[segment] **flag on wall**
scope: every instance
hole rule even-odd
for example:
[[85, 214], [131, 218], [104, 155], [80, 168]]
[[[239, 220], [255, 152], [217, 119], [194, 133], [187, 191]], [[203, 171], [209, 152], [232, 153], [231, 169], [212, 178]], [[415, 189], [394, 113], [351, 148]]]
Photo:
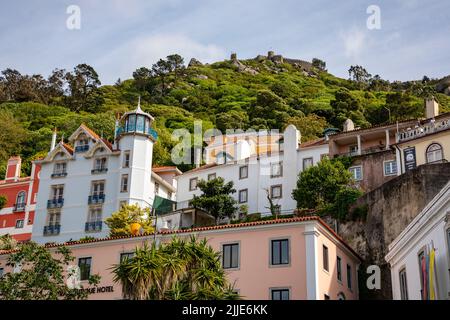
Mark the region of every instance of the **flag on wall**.
[[435, 283], [435, 249], [433, 248], [432, 247], [429, 253], [429, 300], [436, 300]]

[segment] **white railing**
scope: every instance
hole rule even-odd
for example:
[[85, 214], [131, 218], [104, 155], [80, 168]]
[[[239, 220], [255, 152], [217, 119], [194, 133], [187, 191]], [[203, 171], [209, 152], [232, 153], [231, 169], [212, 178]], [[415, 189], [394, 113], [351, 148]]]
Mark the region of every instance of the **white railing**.
[[430, 122], [424, 125], [417, 127], [413, 129], [406, 130], [397, 134], [397, 142], [401, 142], [410, 140], [433, 133], [445, 130], [450, 128], [450, 119], [434, 122]]

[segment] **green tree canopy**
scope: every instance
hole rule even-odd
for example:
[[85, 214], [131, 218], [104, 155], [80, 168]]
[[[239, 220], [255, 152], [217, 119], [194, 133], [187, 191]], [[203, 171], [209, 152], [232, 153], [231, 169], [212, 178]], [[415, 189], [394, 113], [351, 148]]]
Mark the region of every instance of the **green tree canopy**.
[[[73, 275], [71, 272], [67, 273], [68, 268], [74, 259], [69, 249], [65, 247], [58, 247], [53, 254], [47, 249], [33, 242], [29, 242], [20, 245], [17, 251], [9, 255], [8, 259], [7, 266], [19, 268], [20, 272], [9, 272], [0, 278], [0, 300], [73, 300], [86, 299], [89, 293], [82, 288], [71, 288], [67, 284], [67, 278]], [[95, 286], [99, 283], [100, 277], [96, 275], [89, 278], [89, 284]]]
[[216, 224], [223, 218], [227, 217], [231, 218], [233, 214], [237, 211], [237, 201], [230, 195], [236, 192], [232, 181], [225, 183], [225, 181], [221, 176], [208, 181], [200, 180], [198, 183], [198, 187], [203, 193], [199, 196], [195, 196], [191, 201], [192, 206], [196, 208], [205, 210], [216, 219]]
[[131, 205], [124, 205], [117, 211], [112, 214], [111, 217], [107, 218], [105, 222], [110, 229], [110, 237], [119, 236], [124, 236], [132, 234], [132, 224], [137, 223], [140, 225], [142, 233], [152, 233], [154, 230], [150, 216], [150, 208], [142, 208], [136, 204]]
[[300, 173], [296, 189], [293, 190], [292, 195], [297, 202], [297, 208], [302, 209], [315, 209], [322, 213], [331, 215], [337, 218], [344, 218], [347, 211], [351, 203], [355, 201], [362, 193], [351, 186], [352, 179], [350, 173], [342, 162], [338, 160], [330, 160], [325, 158], [315, 166], [310, 167], [306, 170]]

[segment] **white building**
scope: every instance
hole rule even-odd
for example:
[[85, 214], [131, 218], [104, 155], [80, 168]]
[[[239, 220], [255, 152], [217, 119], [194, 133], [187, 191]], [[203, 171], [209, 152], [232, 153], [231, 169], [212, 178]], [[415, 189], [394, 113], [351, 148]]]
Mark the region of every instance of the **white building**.
[[[200, 196], [201, 192], [197, 187], [198, 181], [212, 179], [216, 177], [222, 177], [226, 182], [233, 181], [236, 192], [234, 196], [240, 206], [244, 205], [248, 206], [248, 213], [259, 213], [264, 216], [270, 214], [267, 192], [281, 213], [292, 213], [296, 207], [296, 203], [292, 196], [292, 192], [296, 187], [299, 173], [306, 168], [319, 162], [323, 156], [328, 155], [328, 144], [324, 138], [302, 144], [300, 133], [295, 126], [291, 125], [286, 128], [281, 138], [278, 138], [279, 144], [278, 153], [273, 151], [264, 154], [251, 152], [249, 157], [245, 157], [249, 152], [241, 152], [238, 148], [248, 148], [247, 144], [237, 140], [235, 149], [226, 144], [227, 150], [236, 150], [232, 157], [224, 157], [223, 153], [215, 151], [217, 158], [214, 162], [208, 159], [209, 163], [205, 165], [184, 173], [177, 177], [178, 182], [177, 189], [177, 209], [189, 208], [189, 202], [195, 194]], [[208, 156], [212, 154], [207, 151]]]
[[156, 141], [158, 134], [150, 127], [154, 118], [139, 107], [136, 110], [125, 114], [116, 124], [115, 140], [113, 145], [82, 124], [70, 137], [68, 144], [61, 142], [56, 145], [56, 132], [53, 138], [51, 150], [45, 158], [39, 161], [41, 165], [40, 181], [32, 239], [38, 243], [61, 242], [80, 239], [87, 236], [104, 237], [110, 232], [103, 221], [124, 204], [137, 204], [142, 207], [151, 207], [156, 196], [175, 200], [176, 190], [175, 176], [181, 172], [172, 167], [152, 168], [153, 145]]
[[[393, 298], [397, 300], [420, 300], [424, 292], [431, 299], [430, 293], [434, 292], [435, 300], [446, 300], [450, 299], [450, 204], [450, 181], [422, 211], [389, 246], [389, 251], [385, 258], [390, 265], [392, 282]], [[434, 267], [430, 264], [430, 254], [434, 250]], [[428, 258], [423, 261], [422, 257]]]

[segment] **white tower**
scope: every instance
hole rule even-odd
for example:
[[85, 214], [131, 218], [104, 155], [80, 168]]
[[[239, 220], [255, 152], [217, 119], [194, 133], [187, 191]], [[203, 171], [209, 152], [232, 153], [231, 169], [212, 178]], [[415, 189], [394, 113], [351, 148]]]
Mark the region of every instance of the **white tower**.
[[122, 188], [118, 198], [125, 200], [130, 204], [137, 204], [143, 207], [148, 207], [152, 205], [153, 201], [154, 187], [151, 182], [152, 170], [153, 145], [157, 138], [157, 134], [151, 127], [154, 118], [149, 114], [141, 110], [140, 99], [136, 110], [124, 114], [120, 120], [119, 125], [116, 129], [116, 143], [118, 148], [121, 152], [122, 158], [121, 173], [118, 182]]

